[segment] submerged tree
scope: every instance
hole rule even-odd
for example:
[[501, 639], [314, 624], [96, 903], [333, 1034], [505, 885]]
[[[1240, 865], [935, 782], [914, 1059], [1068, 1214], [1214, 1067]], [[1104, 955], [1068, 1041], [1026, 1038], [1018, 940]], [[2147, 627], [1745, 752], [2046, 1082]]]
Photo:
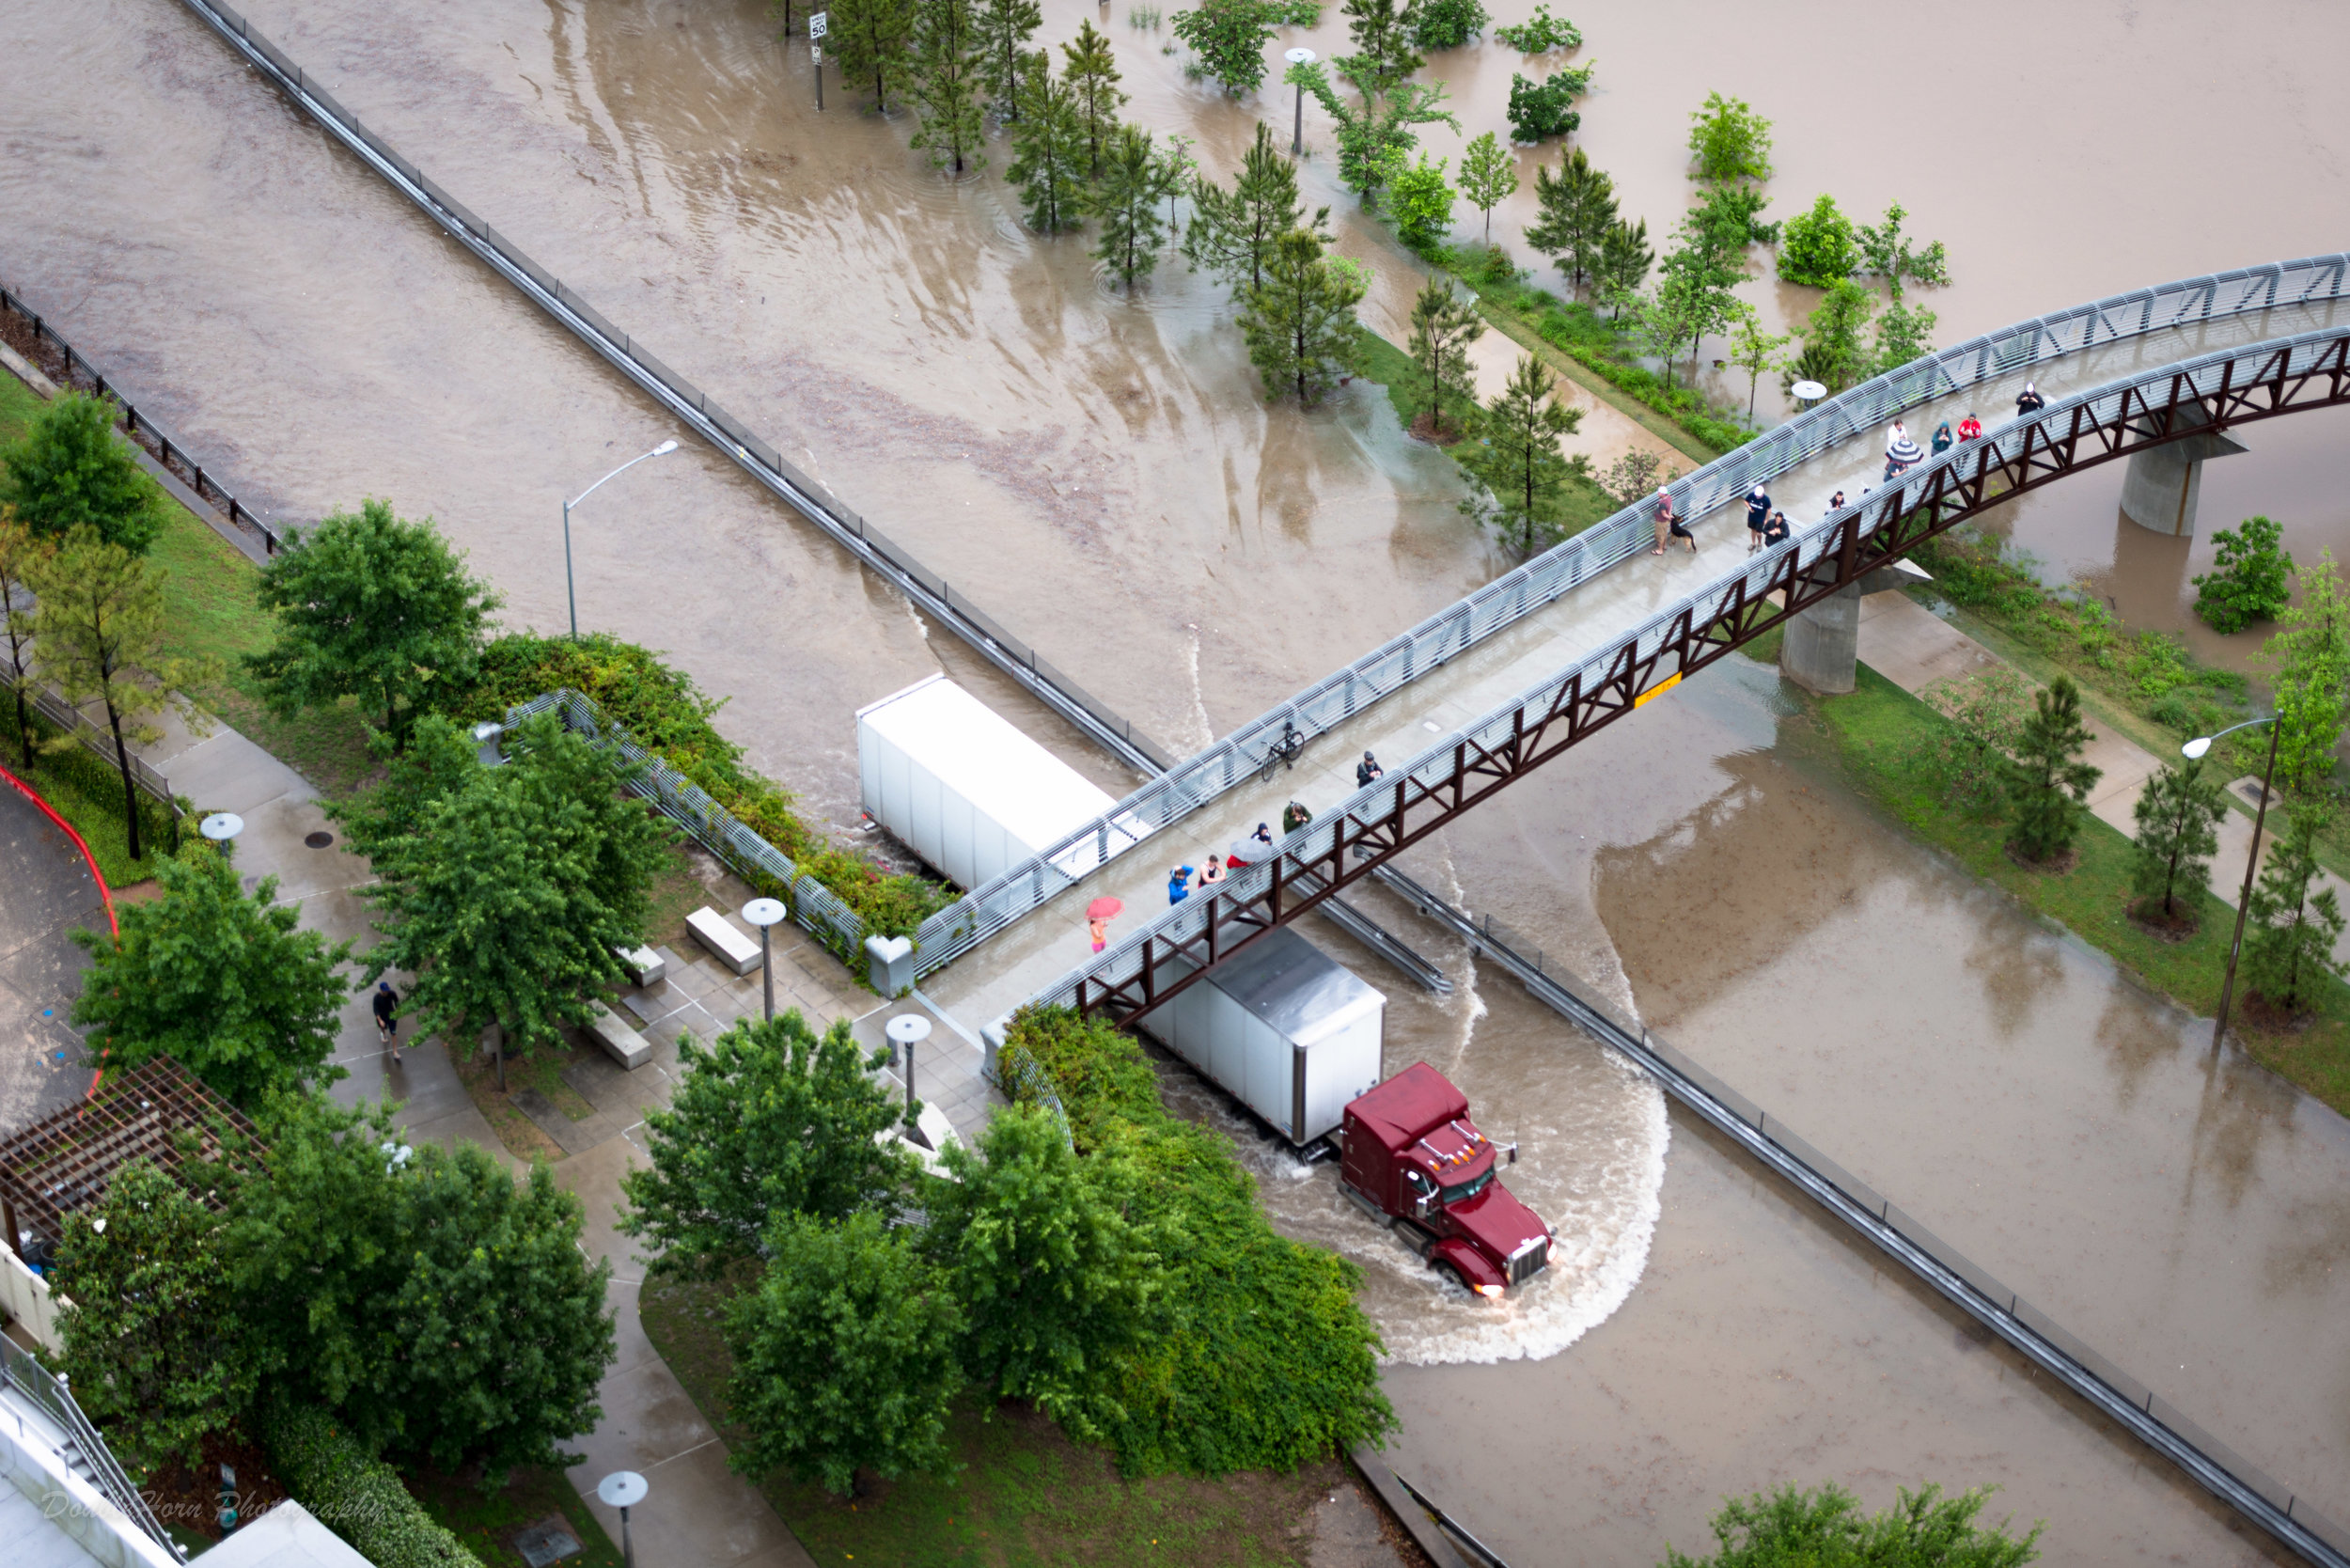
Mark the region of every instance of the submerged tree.
[[1439, 441], [1447, 435], [1444, 404], [1447, 397], [1474, 405], [1474, 392], [1466, 358], [1466, 346], [1480, 337], [1484, 329], [1474, 300], [1457, 298], [1448, 274], [1434, 274], [1415, 300], [1409, 350], [1427, 378], [1432, 434]]
[[2060, 676], [2051, 686], [2036, 695], [2034, 711], [2025, 723], [2006, 770], [2008, 801], [2012, 819], [2008, 844], [2022, 860], [2044, 864], [2069, 851], [2087, 815], [2087, 793], [2103, 773], [2081, 760], [2091, 737], [2082, 718], [2078, 689], [2068, 676]]
[[1557, 378], [1540, 360], [1525, 354], [1501, 393], [1495, 398], [1478, 422], [1475, 441], [1459, 460], [1484, 494], [1464, 505], [1523, 554], [1531, 554], [1554, 536], [1557, 506], [1569, 477], [1588, 470], [1588, 461], [1579, 455], [1570, 461], [1559, 452], [1559, 439], [1578, 428], [1581, 411], [1561, 407], [1555, 400]]
[[1075, 94], [1076, 109], [1087, 145], [1087, 179], [1098, 179], [1106, 149], [1118, 124], [1118, 110], [1128, 98], [1116, 85], [1120, 80], [1110, 40], [1088, 21], [1082, 22], [1076, 40], [1062, 46], [1066, 61], [1065, 77]]
[[1635, 223], [1617, 221], [1609, 225], [1591, 275], [1594, 292], [1602, 300], [1613, 302], [1612, 308], [1621, 317], [1623, 304], [1637, 292], [1653, 264], [1654, 253], [1648, 240], [1645, 218]]
[[2191, 914], [2196, 893], [2208, 884], [2210, 856], [2217, 850], [2217, 829], [2226, 811], [2217, 779], [2204, 777], [2204, 763], [2201, 759], [2167, 763], [2148, 781], [2134, 809], [2136, 828], [2132, 873], [2133, 890], [2142, 912], [2158, 903], [2163, 917], [2175, 920], [2182, 915], [2179, 900], [2184, 893]]
[[1419, 20], [1418, 0], [1346, 0], [1341, 9], [1348, 19], [1349, 34], [1357, 53], [1333, 61], [1340, 74], [1361, 89], [1370, 104], [1386, 96], [1425, 63], [1415, 43]]
[[1596, 169], [1582, 148], [1570, 149], [1555, 177], [1547, 165], [1537, 166], [1536, 190], [1539, 217], [1526, 231], [1528, 244], [1556, 259], [1556, 265], [1578, 289], [1587, 274], [1596, 274], [1602, 266], [1606, 240], [1618, 222], [1618, 207], [1610, 177]]
[[1747, 102], [1713, 92], [1700, 109], [1692, 112], [1689, 143], [1693, 165], [1690, 178], [1717, 185], [1736, 181], [1764, 181], [1771, 178], [1772, 122], [1757, 114]]
[[1785, 1485], [1775, 1493], [1728, 1500], [1711, 1521], [1719, 1553], [1698, 1560], [1668, 1546], [1664, 1568], [2021, 1568], [2038, 1559], [2039, 1524], [2020, 1539], [2009, 1535], [2006, 1523], [1988, 1527], [1977, 1522], [1989, 1497], [1989, 1487], [1945, 1498], [1932, 1482], [1916, 1493], [1901, 1487], [1896, 1505], [1872, 1517], [1861, 1514], [1856, 1497], [1831, 1482], [1810, 1492]]
[[1049, 235], [1082, 227], [1079, 200], [1088, 176], [1089, 156], [1074, 90], [1067, 81], [1054, 76], [1043, 55], [1029, 55], [1024, 63], [1025, 81], [1020, 93], [1023, 114], [1011, 132], [1016, 156], [1006, 176], [1022, 188], [1029, 227]]
[[1086, 212], [1100, 222], [1102, 235], [1093, 254], [1119, 274], [1130, 290], [1137, 278], [1154, 270], [1165, 227], [1154, 205], [1163, 193], [1165, 171], [1154, 150], [1152, 133], [1133, 126], [1119, 126], [1104, 151], [1100, 175], [1081, 198]]
[[1490, 213], [1494, 207], [1515, 192], [1519, 185], [1509, 151], [1501, 147], [1494, 133], [1486, 132], [1472, 140], [1464, 150], [1460, 173], [1459, 191], [1483, 214], [1485, 241], [1490, 243]]
[[1813, 309], [1800, 334], [1804, 348], [1789, 368], [1794, 378], [1817, 381], [1834, 395], [1866, 380], [1874, 368], [1865, 335], [1875, 304], [1873, 294], [1850, 279], [1832, 283], [1820, 304]]
[[1240, 324], [1269, 399], [1294, 393], [1307, 405], [1317, 401], [1355, 364], [1361, 329], [1355, 312], [1367, 289], [1356, 270], [1341, 267], [1324, 254], [1324, 242], [1315, 232], [1300, 228], [1282, 235], [1266, 265], [1264, 282], [1250, 292]]
[[948, 165], [957, 173], [984, 161], [978, 151], [983, 138], [982, 117], [978, 96], [983, 62], [978, 15], [972, 0], [917, 0], [908, 88], [919, 107], [919, 124], [909, 145], [931, 150], [932, 164]]
[[1235, 96], [1260, 86], [1267, 71], [1263, 46], [1272, 37], [1276, 12], [1264, 0], [1200, 0], [1196, 8], [1175, 12], [1171, 24], [1172, 33], [1196, 52], [1207, 74], [1217, 80], [1228, 95]]
[[[1305, 225], [1294, 164], [1277, 147], [1267, 127], [1261, 121], [1233, 187], [1228, 192], [1203, 175], [1195, 176], [1191, 188], [1195, 210], [1183, 244], [1192, 270], [1206, 267], [1217, 273], [1235, 294], [1245, 298], [1264, 282], [1264, 268], [1281, 235]], [[1310, 227], [1323, 231], [1328, 209], [1320, 209]]]
[[1458, 118], [1439, 107], [1446, 95], [1445, 86], [1398, 82], [1383, 95], [1358, 107], [1340, 99], [1320, 61], [1292, 65], [1283, 79], [1313, 95], [1337, 123], [1340, 180], [1370, 202], [1398, 166], [1402, 166], [1417, 140], [1414, 125], [1442, 122], [1459, 131]]
[[1021, 92], [1027, 80], [1029, 61], [1042, 58], [1042, 54], [1026, 48], [1042, 20], [1037, 0], [977, 0], [976, 22], [981, 55], [981, 75], [985, 94], [1004, 119], [1016, 122], [1025, 112]]
[[890, 93], [902, 87], [910, 72], [910, 52], [914, 35], [916, 0], [829, 0], [829, 28], [825, 41], [838, 57], [843, 81], [860, 85], [870, 81], [878, 111], [887, 112]]

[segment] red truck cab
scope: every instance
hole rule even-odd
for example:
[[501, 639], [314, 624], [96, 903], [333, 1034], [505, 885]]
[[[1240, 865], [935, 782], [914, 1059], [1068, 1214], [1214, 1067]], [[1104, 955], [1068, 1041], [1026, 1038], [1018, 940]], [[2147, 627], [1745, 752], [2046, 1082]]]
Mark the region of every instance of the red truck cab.
[[1516, 1146], [1496, 1146], [1469, 1121], [1466, 1097], [1436, 1070], [1422, 1061], [1369, 1090], [1346, 1105], [1340, 1133], [1341, 1191], [1386, 1225], [1433, 1266], [1481, 1296], [1496, 1299], [1547, 1266], [1553, 1235], [1546, 1224], [1516, 1199], [1497, 1178], [1500, 1165], [1515, 1161]]

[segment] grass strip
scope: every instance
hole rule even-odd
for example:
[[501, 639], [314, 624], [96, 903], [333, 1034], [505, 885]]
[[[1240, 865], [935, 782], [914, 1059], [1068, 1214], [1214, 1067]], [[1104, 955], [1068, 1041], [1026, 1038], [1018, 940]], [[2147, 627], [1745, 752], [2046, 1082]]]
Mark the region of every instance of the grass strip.
[[407, 1489], [430, 1518], [455, 1536], [487, 1568], [527, 1568], [526, 1560], [513, 1542], [520, 1531], [551, 1516], [559, 1517], [583, 1550], [560, 1560], [561, 1568], [622, 1568], [622, 1555], [578, 1493], [559, 1471], [527, 1466], [515, 1469], [502, 1488], [485, 1493], [478, 1483], [432, 1473], [410, 1472], [401, 1477]]

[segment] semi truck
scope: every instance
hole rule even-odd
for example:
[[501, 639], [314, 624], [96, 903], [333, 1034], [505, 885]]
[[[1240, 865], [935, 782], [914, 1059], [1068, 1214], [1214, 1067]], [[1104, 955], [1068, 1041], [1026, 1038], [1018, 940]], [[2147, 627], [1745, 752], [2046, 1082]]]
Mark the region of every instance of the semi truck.
[[1554, 1237], [1548, 1227], [1497, 1179], [1500, 1165], [1516, 1163], [1517, 1146], [1495, 1144], [1469, 1121], [1467, 1099], [1442, 1074], [1423, 1060], [1365, 1091], [1346, 1104], [1339, 1131], [1340, 1186], [1348, 1199], [1391, 1231], [1438, 1273], [1482, 1297], [1497, 1300], [1547, 1267]]

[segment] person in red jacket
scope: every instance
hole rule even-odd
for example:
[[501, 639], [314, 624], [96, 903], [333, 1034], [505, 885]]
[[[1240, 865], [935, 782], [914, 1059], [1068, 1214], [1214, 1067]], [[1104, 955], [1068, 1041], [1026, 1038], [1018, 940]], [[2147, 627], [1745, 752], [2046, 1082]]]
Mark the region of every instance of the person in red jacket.
[[1962, 443], [1980, 439], [1982, 433], [1982, 425], [1970, 412], [1963, 419], [1957, 428], [1957, 437]]

